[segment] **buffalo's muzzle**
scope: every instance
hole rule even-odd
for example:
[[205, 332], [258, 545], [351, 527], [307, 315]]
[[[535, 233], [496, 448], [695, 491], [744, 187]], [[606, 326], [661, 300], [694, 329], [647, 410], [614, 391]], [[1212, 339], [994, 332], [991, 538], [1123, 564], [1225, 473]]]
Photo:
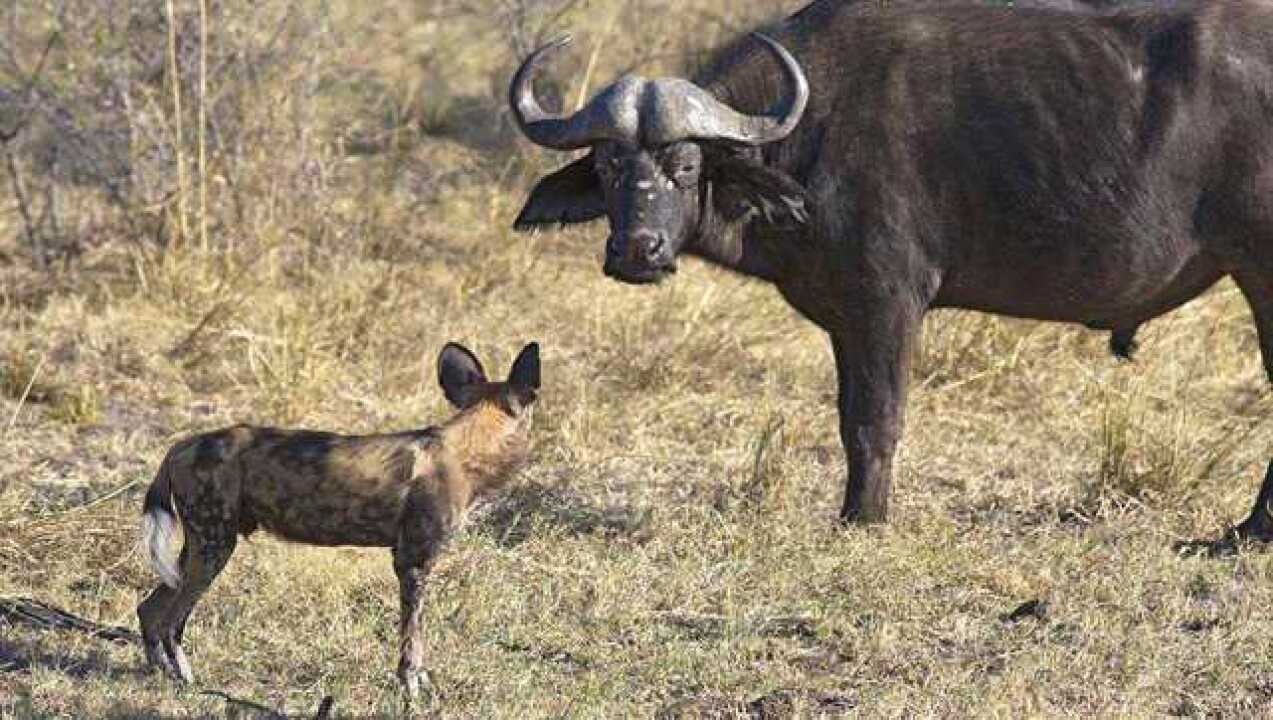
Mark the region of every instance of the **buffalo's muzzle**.
[[607, 241], [604, 269], [605, 275], [621, 281], [634, 284], [645, 284], [660, 281], [665, 275], [676, 272], [676, 263], [669, 244], [661, 234], [650, 231], [638, 231], [625, 238], [612, 237]]

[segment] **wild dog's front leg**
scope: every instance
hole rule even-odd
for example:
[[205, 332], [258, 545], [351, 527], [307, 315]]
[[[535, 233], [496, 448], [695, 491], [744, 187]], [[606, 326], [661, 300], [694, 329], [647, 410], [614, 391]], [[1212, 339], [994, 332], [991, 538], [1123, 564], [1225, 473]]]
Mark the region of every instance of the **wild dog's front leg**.
[[397, 674], [409, 702], [418, 695], [422, 674], [426, 685], [430, 682], [423, 664], [424, 651], [422, 633], [423, 595], [425, 581], [436, 557], [445, 541], [447, 522], [439, 513], [435, 502], [422, 492], [409, 498], [397, 545], [394, 549], [394, 566], [400, 585], [401, 618], [400, 623], [400, 656]]
[[920, 311], [908, 303], [898, 302], [857, 309], [862, 315], [847, 331], [833, 334], [832, 339], [837, 364], [841, 437], [847, 455], [848, 477], [841, 515], [841, 522], [877, 523], [887, 521], [893, 457], [903, 428], [911, 355], [920, 320]]
[[430, 684], [427, 672], [423, 667], [423, 643], [421, 617], [423, 612], [422, 601], [424, 583], [429, 571], [427, 566], [416, 567], [395, 567], [399, 578], [401, 603], [400, 640], [400, 657], [397, 672], [397, 676], [409, 701], [419, 695], [421, 675], [423, 675], [426, 687]]

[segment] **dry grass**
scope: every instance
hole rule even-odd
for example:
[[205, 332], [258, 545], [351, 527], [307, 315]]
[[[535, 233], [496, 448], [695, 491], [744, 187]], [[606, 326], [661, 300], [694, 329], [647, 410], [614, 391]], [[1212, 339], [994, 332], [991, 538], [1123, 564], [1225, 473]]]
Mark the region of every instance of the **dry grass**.
[[[1269, 396], [1248, 311], [1230, 284], [1145, 328], [1136, 364], [1115, 363], [1103, 336], [1076, 328], [941, 311], [929, 318], [896, 479], [894, 519], [888, 527], [840, 529], [833, 524], [843, 481], [828, 342], [769, 289], [691, 261], [674, 281], [655, 289], [620, 286], [601, 277], [599, 227], [525, 238], [507, 230], [532, 176], [560, 159], [523, 148], [495, 120], [516, 34], [463, 13], [438, 20], [422, 3], [300, 3], [300, 17], [323, 20], [322, 56], [273, 65], [236, 127], [275, 143], [209, 147], [209, 250], [172, 202], [148, 216], [161, 225], [111, 220], [114, 206], [83, 188], [64, 190], [67, 217], [96, 210], [117, 236], [85, 245], [73, 261], [41, 269], [27, 261], [20, 218], [4, 195], [0, 223], [0, 595], [32, 596], [109, 624], [134, 625], [134, 605], [156, 581], [133, 547], [140, 495], [168, 445], [182, 435], [239, 420], [361, 432], [427, 425], [445, 414], [431, 362], [445, 340], [459, 339], [502, 368], [526, 339], [543, 343], [545, 388], [537, 418], [534, 459], [519, 487], [478, 514], [445, 555], [428, 592], [427, 655], [439, 691], [430, 709], [442, 717], [806, 716], [1251, 716], [1273, 712], [1273, 559], [1258, 553], [1222, 561], [1177, 560], [1171, 541], [1215, 532], [1244, 515], [1273, 443]], [[227, 713], [211, 688], [291, 713], [311, 712], [326, 693], [346, 715], [393, 714], [398, 708], [393, 663], [397, 593], [387, 551], [303, 548], [259, 536], [245, 543], [193, 617], [186, 643], [201, 684], [185, 692], [143, 671], [140, 650], [73, 635], [0, 625], [0, 717], [165, 717]], [[517, 28], [523, 39], [569, 27], [581, 36], [576, 79], [598, 46], [594, 83], [631, 63], [675, 69], [685, 47], [711, 47], [727, 30], [776, 13], [765, 3], [631, 3], [539, 3]], [[187, 97], [186, 169], [198, 175], [197, 101]], [[217, 9], [225, 42], [252, 34]], [[606, 33], [606, 27], [641, 27], [652, 43]], [[231, 81], [211, 73], [211, 93]], [[1036, 598], [1038, 611], [1008, 614]]]

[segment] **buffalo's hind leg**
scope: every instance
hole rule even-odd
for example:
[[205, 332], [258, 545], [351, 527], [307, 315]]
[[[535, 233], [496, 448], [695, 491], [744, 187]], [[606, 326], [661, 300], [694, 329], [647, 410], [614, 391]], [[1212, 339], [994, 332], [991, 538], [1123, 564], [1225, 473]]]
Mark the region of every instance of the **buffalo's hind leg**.
[[[1235, 274], [1235, 279], [1251, 308], [1255, 322], [1263, 361], [1268, 381], [1273, 384], [1273, 248], [1260, 260], [1267, 260], [1266, 267], [1258, 267], [1251, 271]], [[1273, 498], [1273, 460], [1271, 462], [1249, 517], [1234, 529], [1233, 533], [1237, 538], [1267, 542], [1273, 540], [1273, 507], [1269, 506]]]
[[1267, 259], [1267, 267], [1247, 272], [1234, 273], [1234, 277], [1245, 298], [1250, 306], [1256, 326], [1263, 361], [1268, 381], [1273, 384], [1273, 247], [1271, 247]]
[[1130, 327], [1119, 328], [1112, 331], [1109, 340], [1109, 350], [1117, 358], [1124, 361], [1132, 361], [1138, 348], [1138, 343], [1135, 339], [1139, 326], [1134, 325]]
[[[1240, 541], [1273, 542], [1273, 460], [1270, 460], [1267, 472], [1248, 517], [1239, 524], [1228, 531], [1219, 539], [1207, 541], [1188, 541], [1177, 544], [1177, 551], [1188, 554], [1203, 553], [1214, 556], [1231, 554], [1236, 551]], [[1254, 270], [1234, 273], [1235, 280], [1249, 304], [1255, 321], [1263, 362], [1265, 366], [1267, 379], [1273, 384], [1273, 253], [1269, 253], [1267, 268], [1260, 267], [1258, 261]]]
[[1273, 541], [1273, 460], [1271, 460], [1256, 499], [1247, 518], [1236, 526], [1231, 527], [1218, 538], [1182, 541], [1175, 544], [1175, 550], [1182, 555], [1205, 555], [1211, 557], [1221, 557], [1235, 554], [1243, 541], [1266, 543]]
[[1273, 460], [1271, 460], [1262, 484], [1249, 516], [1233, 530], [1238, 539], [1257, 540], [1267, 542], [1273, 540]]

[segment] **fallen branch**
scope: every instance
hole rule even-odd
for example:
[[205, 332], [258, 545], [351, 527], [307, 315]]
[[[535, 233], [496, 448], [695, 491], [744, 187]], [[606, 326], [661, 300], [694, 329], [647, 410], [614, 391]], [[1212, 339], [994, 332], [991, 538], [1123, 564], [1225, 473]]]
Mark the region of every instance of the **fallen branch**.
[[229, 704], [250, 709], [261, 714], [265, 717], [271, 720], [285, 720], [286, 716], [267, 706], [248, 700], [236, 698], [222, 691], [216, 690], [202, 691], [202, 695], [220, 698]]
[[[258, 713], [269, 720], [287, 720], [287, 715], [272, 708], [250, 700], [241, 699], [219, 690], [202, 691], [202, 695], [220, 698], [229, 704], [249, 709]], [[323, 697], [319, 704], [314, 720], [327, 720], [330, 716], [334, 703], [334, 698], [328, 695]]]
[[15, 624], [19, 623], [45, 629], [71, 630], [80, 632], [112, 642], [124, 644], [131, 643], [140, 644], [140, 635], [127, 627], [104, 625], [75, 615], [55, 607], [30, 598], [0, 598], [0, 620]]

